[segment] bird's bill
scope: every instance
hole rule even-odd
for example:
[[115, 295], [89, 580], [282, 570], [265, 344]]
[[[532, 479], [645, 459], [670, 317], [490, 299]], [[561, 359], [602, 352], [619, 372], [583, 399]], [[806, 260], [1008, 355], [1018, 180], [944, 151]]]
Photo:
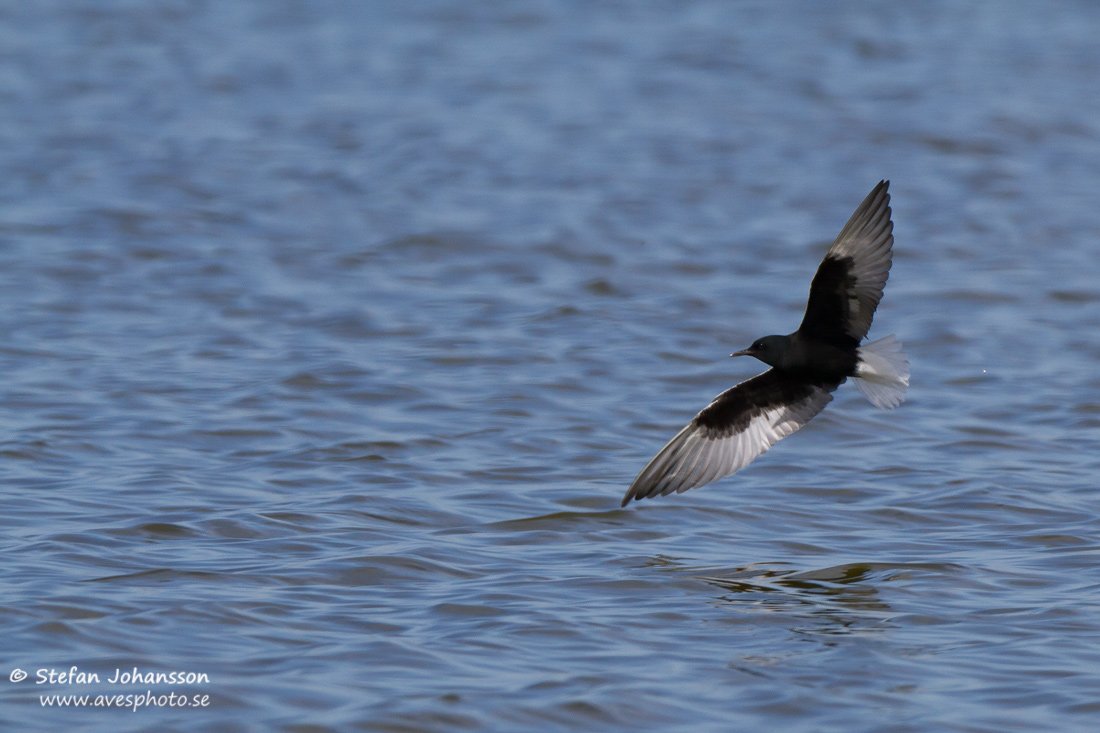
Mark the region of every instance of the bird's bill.
[[752, 356], [753, 354], [751, 347], [730, 354], [730, 357], [747, 356]]

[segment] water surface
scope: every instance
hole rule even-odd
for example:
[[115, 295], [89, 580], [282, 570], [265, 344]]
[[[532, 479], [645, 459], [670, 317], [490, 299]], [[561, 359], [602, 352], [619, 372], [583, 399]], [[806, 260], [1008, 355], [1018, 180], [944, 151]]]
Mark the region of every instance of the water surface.
[[[1, 680], [18, 667], [31, 676], [0, 685], [0, 725], [17, 730], [668, 730], [919, 731], [1094, 730], [1100, 715], [1100, 491], [1096, 488], [1100, 353], [1100, 87], [1099, 9], [1088, 3], [785, 8], [768, 3], [203, 3], [39, 2], [0, 10], [0, 293], [0, 475], [4, 479]], [[845, 219], [880, 177], [893, 180], [896, 261], [871, 337], [899, 334], [913, 362], [910, 398], [898, 411], [878, 412], [847, 385], [820, 417], [737, 476], [681, 496], [617, 506], [636, 471], [711, 397], [760, 367], [724, 357], [759, 336], [796, 327], [816, 264]], [[41, 694], [140, 694], [210, 695], [206, 708], [43, 709]], [[206, 673], [202, 685], [108, 684], [107, 678], [131, 669]], [[99, 684], [34, 684], [37, 669], [99, 673]]]

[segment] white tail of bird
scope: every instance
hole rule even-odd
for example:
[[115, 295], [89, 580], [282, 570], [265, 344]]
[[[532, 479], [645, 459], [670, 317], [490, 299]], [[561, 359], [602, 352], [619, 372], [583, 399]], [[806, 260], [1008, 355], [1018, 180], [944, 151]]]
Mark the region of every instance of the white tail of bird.
[[853, 382], [862, 394], [877, 407], [884, 409], [891, 409], [899, 405], [904, 400], [910, 377], [909, 363], [906, 355], [902, 350], [902, 344], [892, 334], [883, 338], [866, 344], [858, 348], [857, 352], [859, 360]]

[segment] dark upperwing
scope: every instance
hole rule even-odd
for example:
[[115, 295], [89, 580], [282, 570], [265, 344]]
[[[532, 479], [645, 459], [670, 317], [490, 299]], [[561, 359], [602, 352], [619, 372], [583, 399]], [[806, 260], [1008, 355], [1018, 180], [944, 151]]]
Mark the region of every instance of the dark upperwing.
[[855, 211], [831, 246], [813, 278], [805, 315], [798, 331], [806, 337], [853, 350], [866, 335], [888, 279], [892, 256], [892, 224], [888, 190], [889, 182], [884, 180], [875, 187]]

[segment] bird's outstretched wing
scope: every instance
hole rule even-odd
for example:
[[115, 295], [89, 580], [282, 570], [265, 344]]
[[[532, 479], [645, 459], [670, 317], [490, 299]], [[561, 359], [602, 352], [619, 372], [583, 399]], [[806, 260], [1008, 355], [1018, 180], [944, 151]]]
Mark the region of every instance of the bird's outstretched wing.
[[826, 406], [838, 384], [817, 384], [796, 380], [773, 369], [725, 391], [703, 410], [661, 450], [637, 476], [622, 501], [622, 507], [632, 500], [683, 492], [706, 484], [742, 469], [777, 442], [800, 428]]
[[889, 274], [891, 264], [893, 238], [888, 181], [881, 181], [857, 208], [828, 251], [812, 281], [806, 312], [799, 331], [813, 340], [826, 342], [842, 347], [855, 347], [866, 336]]

